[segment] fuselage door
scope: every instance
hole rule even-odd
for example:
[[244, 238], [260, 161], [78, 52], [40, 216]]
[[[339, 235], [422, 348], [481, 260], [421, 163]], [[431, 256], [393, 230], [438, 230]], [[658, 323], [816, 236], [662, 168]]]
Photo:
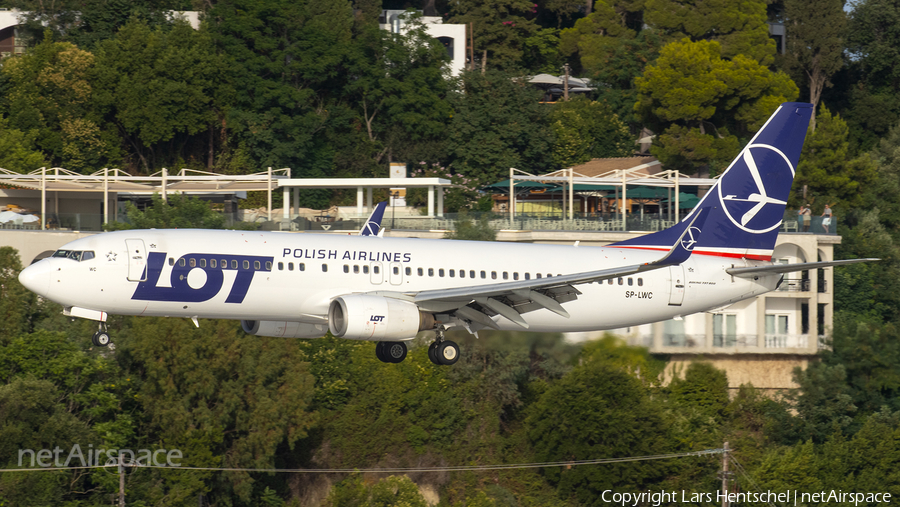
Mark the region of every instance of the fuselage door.
[[384, 274], [382, 270], [383, 266], [381, 262], [372, 262], [370, 265], [370, 279], [372, 284], [376, 285], [380, 285], [384, 280]]
[[669, 266], [669, 276], [670, 288], [669, 305], [681, 306], [684, 298], [686, 283], [684, 265], [677, 265], [675, 266]]
[[403, 268], [401, 263], [394, 262], [390, 264], [390, 270], [389, 279], [391, 285], [401, 285], [403, 277]]
[[147, 256], [144, 242], [140, 239], [127, 239], [125, 240], [128, 257], [128, 272], [127, 277], [128, 281], [146, 281], [147, 277], [147, 264], [146, 260]]

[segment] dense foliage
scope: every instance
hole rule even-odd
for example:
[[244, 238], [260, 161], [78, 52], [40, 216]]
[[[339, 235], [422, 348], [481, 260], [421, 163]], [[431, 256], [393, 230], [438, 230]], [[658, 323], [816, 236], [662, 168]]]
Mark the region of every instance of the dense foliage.
[[[881, 257], [883, 261], [835, 270], [833, 348], [796, 375], [798, 389], [779, 399], [746, 386], [729, 394], [725, 375], [708, 364], [693, 364], [664, 386], [662, 360], [608, 338], [581, 348], [549, 335], [484, 333], [478, 341], [459, 336], [466, 353], [454, 368], [433, 367], [421, 342], [403, 364], [377, 362], [370, 344], [329, 339], [302, 341], [244, 336], [233, 321], [181, 321], [151, 318], [114, 318], [116, 350], [91, 348], [92, 323], [67, 321], [56, 307], [19, 286], [17, 254], [0, 248], [0, 462], [15, 469], [20, 449], [91, 448], [181, 449], [184, 465], [239, 468], [364, 468], [525, 463], [687, 452], [719, 447], [727, 439], [735, 449], [740, 487], [808, 492], [829, 488], [900, 493], [900, 320], [900, 98], [900, 9], [888, 0], [857, 1], [848, 13], [837, 0], [718, 1], [656, 0], [429, 0], [417, 5], [392, 1], [176, 0], [8, 0], [1, 5], [28, 11], [19, 36], [29, 46], [22, 56], [4, 59], [0, 75], [0, 167], [21, 172], [52, 165], [88, 173], [112, 166], [142, 175], [173, 166], [243, 174], [266, 166], [291, 167], [295, 177], [386, 176], [388, 161], [408, 161], [416, 174], [446, 177], [458, 185], [445, 200], [449, 211], [490, 206], [476, 188], [506, 178], [510, 167], [538, 174], [596, 157], [627, 156], [643, 127], [655, 134], [653, 152], [669, 169], [716, 174], [781, 101], [799, 99], [817, 102], [817, 117], [808, 134], [791, 203], [810, 202], [816, 215], [831, 204], [843, 238], [835, 257]], [[597, 492], [609, 487], [634, 492], [660, 488], [714, 491], [719, 456], [694, 457], [587, 467], [395, 474], [287, 474], [140, 469], [126, 476], [128, 505], [160, 505], [501, 506], [570, 506], [599, 504]], [[119, 478], [106, 470], [0, 474], [0, 505], [107, 505]], [[460, 78], [449, 77], [447, 50], [410, 17], [411, 29], [399, 35], [378, 27], [380, 9], [411, 7], [473, 27], [473, 59]], [[138, 227], [224, 226], [209, 208], [181, 197], [127, 213]], [[549, 104], [521, 78], [541, 72], [561, 74], [563, 63], [597, 88], [590, 98]], [[304, 206], [322, 207], [353, 196], [319, 191], [303, 193]], [[488, 224], [462, 221], [455, 238], [492, 239]], [[783, 55], [767, 35], [767, 21], [785, 23], [788, 44]], [[198, 31], [169, 11], [202, 9]]]

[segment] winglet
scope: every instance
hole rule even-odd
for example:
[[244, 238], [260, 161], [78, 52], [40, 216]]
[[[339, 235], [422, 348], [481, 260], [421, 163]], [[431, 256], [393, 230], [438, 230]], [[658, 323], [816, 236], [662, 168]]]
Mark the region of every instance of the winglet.
[[692, 253], [694, 247], [698, 241], [704, 224], [709, 214], [709, 208], [706, 207], [698, 209], [691, 220], [686, 220], [681, 223], [683, 230], [676, 241], [667, 254], [667, 255], [660, 259], [646, 265], [655, 267], [680, 264], [687, 260]]
[[387, 204], [387, 202], [380, 202], [375, 207], [373, 211], [357, 234], [360, 236], [379, 236], [379, 232], [381, 229], [381, 224]]

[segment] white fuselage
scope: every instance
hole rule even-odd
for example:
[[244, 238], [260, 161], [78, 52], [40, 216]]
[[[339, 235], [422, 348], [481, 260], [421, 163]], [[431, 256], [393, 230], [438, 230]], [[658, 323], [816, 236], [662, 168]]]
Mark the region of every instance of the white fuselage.
[[[326, 324], [329, 305], [337, 297], [359, 293], [411, 293], [426, 290], [473, 286], [584, 272], [654, 261], [664, 255], [663, 251], [616, 248], [281, 233], [199, 230], [124, 230], [80, 239], [66, 245], [63, 250], [94, 253], [93, 259], [47, 258], [34, 265], [47, 280], [46, 297], [65, 306], [113, 314], [301, 322], [313, 324]], [[724, 269], [753, 265], [747, 260], [695, 254], [682, 264], [612, 280], [575, 286], [581, 293], [576, 300], [564, 303], [569, 319], [542, 308], [523, 315], [531, 331], [560, 332], [612, 329], [664, 320], [722, 306], [773, 290], [781, 275], [760, 277], [756, 280], [729, 276]], [[492, 317], [501, 329], [523, 329], [500, 315]]]

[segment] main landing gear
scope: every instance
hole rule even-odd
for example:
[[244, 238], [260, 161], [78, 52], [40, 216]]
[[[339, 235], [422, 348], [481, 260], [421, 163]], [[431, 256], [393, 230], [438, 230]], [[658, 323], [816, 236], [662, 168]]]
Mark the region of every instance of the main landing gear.
[[436, 332], [435, 341], [429, 347], [428, 352], [428, 356], [434, 365], [453, 365], [458, 361], [460, 353], [458, 345], [452, 341], [444, 339], [444, 330], [441, 326]]
[[[443, 328], [437, 330], [435, 341], [428, 347], [428, 356], [432, 363], [436, 365], [453, 365], [458, 361], [460, 354], [458, 345], [454, 342], [449, 340], [445, 340], [443, 334]], [[407, 357], [408, 350], [405, 342], [401, 342], [382, 341], [376, 343], [375, 352], [378, 359], [383, 362], [388, 363], [400, 363]]]
[[97, 332], [93, 335], [92, 340], [93, 345], [100, 347], [107, 347], [110, 343], [110, 337], [107, 331], [106, 323], [100, 322]]
[[400, 363], [407, 357], [407, 345], [403, 342], [389, 342], [383, 341], [376, 344], [376, 357], [381, 361], [387, 363]]

